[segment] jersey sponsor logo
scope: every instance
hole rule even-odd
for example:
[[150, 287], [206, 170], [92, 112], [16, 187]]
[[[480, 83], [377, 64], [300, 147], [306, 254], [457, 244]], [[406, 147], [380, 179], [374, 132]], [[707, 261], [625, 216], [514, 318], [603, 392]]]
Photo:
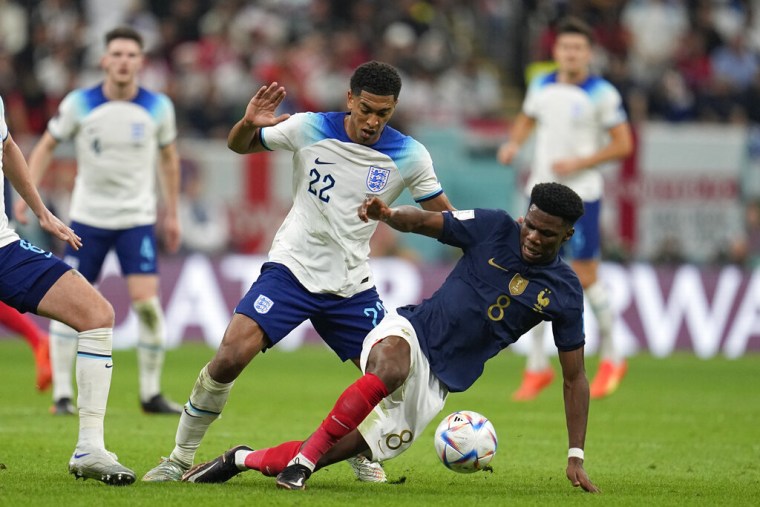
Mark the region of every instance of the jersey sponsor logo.
[[453, 217], [460, 221], [473, 219], [475, 214], [474, 210], [457, 210], [451, 212]]
[[495, 262], [495, 258], [493, 257], [488, 260], [488, 264], [498, 269], [502, 270], [506, 272], [510, 272], [509, 271], [508, 269], [501, 266]]
[[543, 313], [543, 310], [550, 304], [550, 300], [547, 296], [552, 292], [547, 288], [541, 291], [540, 291], [537, 297], [537, 301], [532, 308], [539, 313]]
[[332, 162], [322, 161], [317, 157], [314, 162], [315, 164], [320, 165], [333, 165], [336, 163]]
[[266, 314], [272, 307], [274, 303], [271, 299], [264, 295], [259, 295], [253, 305], [254, 309], [260, 314]]
[[378, 192], [385, 188], [388, 182], [390, 174], [390, 169], [386, 169], [370, 165], [367, 178], [367, 187], [372, 192]]
[[509, 284], [509, 291], [512, 296], [518, 296], [523, 294], [529, 283], [529, 281], [523, 277], [519, 273], [514, 275]]

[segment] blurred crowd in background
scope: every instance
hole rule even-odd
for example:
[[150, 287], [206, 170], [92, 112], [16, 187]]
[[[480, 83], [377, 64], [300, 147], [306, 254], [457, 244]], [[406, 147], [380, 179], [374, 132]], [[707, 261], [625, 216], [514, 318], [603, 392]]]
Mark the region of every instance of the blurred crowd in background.
[[760, 0], [249, 0], [0, 0], [0, 92], [6, 104], [6, 117], [15, 137], [38, 137], [64, 95], [74, 87], [92, 85], [102, 76], [97, 64], [103, 51], [102, 34], [116, 25], [127, 24], [139, 30], [146, 40], [146, 61], [141, 84], [166, 93], [175, 101], [180, 138], [226, 138], [229, 128], [239, 119], [255, 89], [274, 80], [284, 85], [289, 92], [282, 112], [343, 110], [348, 79], [357, 64], [375, 58], [395, 65], [402, 71], [403, 89], [393, 126], [412, 131], [415, 124], [463, 124], [474, 121], [509, 121], [519, 109], [532, 66], [550, 60], [556, 20], [569, 13], [585, 19], [594, 29], [597, 40], [595, 69], [619, 88], [633, 124], [643, 120], [760, 124]]
[[145, 35], [148, 56], [142, 80], [146, 86], [167, 92], [175, 102], [182, 136], [224, 137], [255, 89], [273, 80], [283, 83], [289, 92], [285, 111], [332, 110], [344, 107], [346, 82], [356, 65], [371, 58], [393, 63], [404, 72], [404, 88], [398, 121], [460, 121], [475, 118], [505, 118], [525, 87], [525, 70], [531, 62], [549, 60], [555, 21], [567, 13], [579, 16], [593, 25], [598, 41], [596, 68], [621, 90], [634, 120], [653, 117], [673, 121], [760, 121], [760, 0], [525, 0], [108, 0], [0, 0], [0, 91], [7, 103], [9, 118], [15, 132], [39, 134], [62, 97], [73, 87], [90, 84], [99, 77], [97, 65], [103, 49], [102, 34], [114, 25], [129, 24]]

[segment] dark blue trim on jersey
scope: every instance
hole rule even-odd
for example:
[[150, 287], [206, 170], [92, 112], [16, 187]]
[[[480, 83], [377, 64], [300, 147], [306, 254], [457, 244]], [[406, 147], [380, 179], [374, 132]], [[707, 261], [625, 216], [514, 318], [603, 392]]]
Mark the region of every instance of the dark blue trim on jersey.
[[415, 199], [415, 202], [419, 203], [427, 201], [435, 198], [444, 193], [442, 188], [437, 191], [429, 195], [425, 196], [424, 196], [418, 199]]
[[[154, 92], [148, 90], [142, 87], [138, 87], [138, 93], [128, 101], [142, 107], [154, 116], [160, 102], [160, 95]], [[110, 101], [104, 94], [103, 90], [104, 82], [88, 89], [82, 89], [82, 95], [87, 108], [87, 113], [101, 105]]]
[[263, 128], [259, 128], [259, 139], [262, 145], [266, 150], [270, 151], [274, 151], [273, 149], [268, 146], [264, 139], [264, 130]]

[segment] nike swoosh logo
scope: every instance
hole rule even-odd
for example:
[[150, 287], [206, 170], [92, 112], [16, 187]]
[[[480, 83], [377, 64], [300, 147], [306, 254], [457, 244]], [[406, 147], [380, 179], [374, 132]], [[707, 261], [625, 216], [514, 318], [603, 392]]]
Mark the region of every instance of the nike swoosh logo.
[[315, 164], [322, 165], [333, 165], [336, 163], [332, 162], [328, 162], [320, 161], [319, 157], [314, 160]]
[[498, 269], [502, 270], [506, 272], [509, 272], [509, 270], [495, 263], [495, 257], [494, 259], [493, 257], [488, 260], [488, 264]]
[[184, 410], [185, 414], [186, 414], [191, 417], [196, 418], [200, 418], [200, 416], [195, 416], [189, 413], [187, 409], [188, 408], [184, 408]]
[[80, 453], [82, 454], [75, 453], [74, 456], [75, 459], [77, 459], [90, 455], [90, 453]]
[[109, 363], [111, 364], [107, 364], [106, 363], [105, 368], [111, 368], [113, 367], [113, 363]]

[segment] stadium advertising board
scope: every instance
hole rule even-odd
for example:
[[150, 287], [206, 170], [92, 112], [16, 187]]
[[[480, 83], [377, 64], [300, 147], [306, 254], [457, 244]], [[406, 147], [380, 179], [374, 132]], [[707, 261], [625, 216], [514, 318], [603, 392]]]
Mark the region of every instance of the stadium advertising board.
[[[609, 287], [612, 306], [618, 317], [614, 336], [627, 354], [646, 352], [664, 358], [677, 350], [691, 351], [700, 358], [719, 356], [738, 357], [749, 351], [760, 351], [760, 271], [746, 271], [731, 266], [704, 270], [690, 264], [666, 269], [646, 264], [603, 264], [601, 277]], [[213, 259], [198, 255], [162, 259], [162, 299], [165, 306], [169, 347], [175, 347], [187, 340], [201, 340], [214, 348], [218, 345], [236, 304], [254, 280], [266, 258], [258, 255], [229, 255]], [[419, 266], [400, 258], [378, 258], [372, 260], [376, 285], [387, 307], [415, 303], [428, 296], [444, 281], [452, 266]], [[131, 348], [137, 344], [137, 318], [131, 313], [124, 283], [118, 276], [118, 263], [114, 256], [108, 256], [100, 288], [116, 309], [115, 348]], [[295, 349], [307, 342], [319, 343], [319, 339], [310, 324], [306, 323], [295, 330], [280, 346], [286, 349]], [[587, 352], [593, 355], [598, 347], [598, 338], [593, 313], [587, 310]], [[528, 343], [520, 341], [511, 348], [518, 353], [524, 353]], [[552, 341], [546, 336], [546, 347], [552, 349]]]

